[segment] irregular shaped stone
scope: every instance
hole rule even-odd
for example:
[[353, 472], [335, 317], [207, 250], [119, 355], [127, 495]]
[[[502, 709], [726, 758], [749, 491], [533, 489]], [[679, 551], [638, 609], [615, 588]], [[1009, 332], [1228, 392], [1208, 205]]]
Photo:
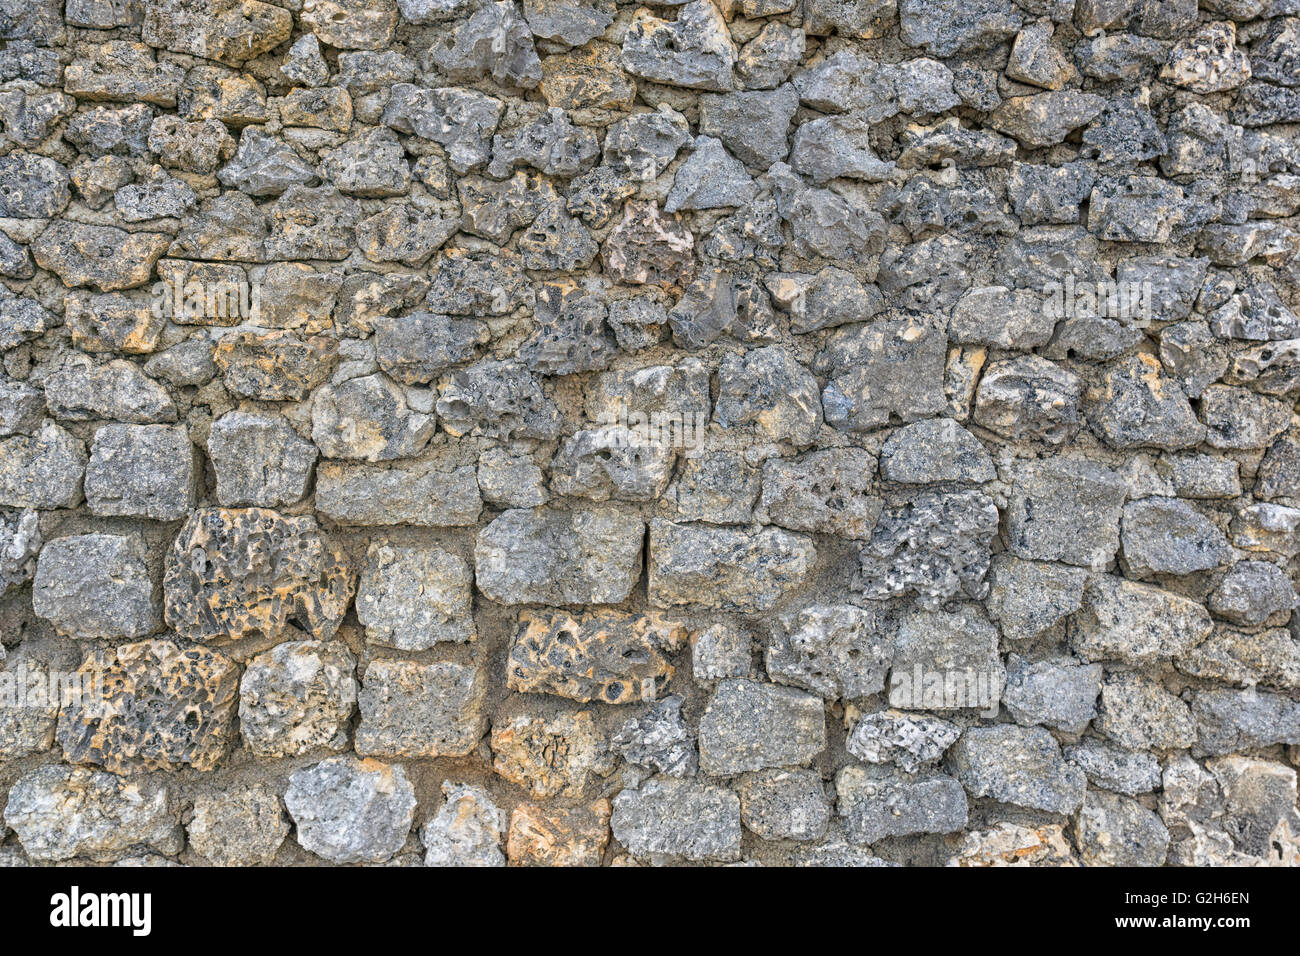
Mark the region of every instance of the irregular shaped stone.
[[660, 106], [657, 111], [634, 114], [614, 124], [607, 130], [603, 145], [603, 163], [615, 171], [642, 182], [650, 182], [657, 178], [672, 161], [680, 150], [691, 142], [690, 127], [683, 115], [665, 104]]
[[745, 170], [742, 163], [728, 153], [720, 141], [711, 137], [700, 136], [696, 140], [691, 155], [677, 170], [672, 188], [665, 200], [664, 212], [673, 213], [683, 209], [695, 210], [742, 206], [757, 196], [758, 188]]
[[83, 698], [61, 712], [56, 736], [66, 759], [74, 763], [94, 763], [117, 773], [190, 768], [197, 771], [212, 771], [222, 761], [234, 737], [233, 724], [238, 698], [238, 668], [231, 660], [210, 650], [183, 648], [165, 639], [116, 646], [112, 651], [92, 653], [79, 672], [84, 684], [96, 688], [89, 699]]
[[250, 126], [243, 131], [233, 158], [218, 171], [217, 177], [225, 185], [248, 195], [258, 197], [278, 196], [294, 185], [304, 185], [316, 179], [316, 171], [301, 159], [290, 146], [277, 137]]
[[404, 844], [410, 831], [416, 805], [414, 791], [402, 766], [386, 764], [376, 760], [341, 755], [295, 771], [290, 777], [283, 800], [296, 826], [296, 839], [305, 850], [335, 863], [382, 862], [392, 857]]
[[395, 84], [381, 122], [400, 133], [410, 134], [438, 143], [446, 148], [449, 164], [456, 173], [466, 173], [480, 168], [488, 161], [490, 154], [490, 139], [498, 124], [504, 107], [501, 101], [476, 91], [457, 88], [427, 89], [408, 84]]
[[196, 641], [280, 640], [292, 624], [318, 638], [329, 638], [336, 631], [351, 601], [356, 579], [342, 552], [321, 533], [313, 516], [286, 516], [261, 508], [238, 509], [208, 508], [193, 512], [179, 533], [166, 558], [163, 583], [167, 624], [181, 636]]
[[[802, 688], [830, 700], [860, 698], [883, 691], [894, 651], [893, 622], [877, 608], [862, 608], [842, 605], [814, 605], [782, 615], [774, 622], [765, 655], [766, 672], [774, 682]], [[748, 644], [744, 648], [744, 671], [748, 669]]]
[[719, 395], [714, 411], [715, 420], [725, 428], [751, 424], [773, 441], [787, 441], [799, 447], [813, 443], [822, 421], [821, 403], [816, 380], [783, 346], [770, 346], [747, 352], [742, 358], [731, 354], [724, 356], [719, 371]]
[[485, 790], [466, 784], [453, 784], [450, 780], [442, 782], [442, 790], [445, 800], [438, 812], [421, 827], [421, 839], [426, 851], [425, 866], [505, 866], [505, 858], [500, 848], [505, 824], [505, 816]]
[[355, 749], [359, 755], [425, 758], [466, 755], [475, 748], [487, 729], [487, 716], [484, 711], [486, 680], [481, 668], [448, 662], [425, 664], [409, 661], [372, 659], [362, 676], [358, 702], [361, 718], [356, 728]]
[[1209, 519], [1185, 502], [1178, 499], [1154, 496], [1128, 503], [1124, 508], [1121, 536], [1124, 566], [1130, 575], [1141, 578], [1161, 574], [1182, 575], [1215, 568], [1231, 558], [1231, 551], [1223, 534]]
[[1090, 791], [1079, 811], [1076, 827], [1080, 858], [1085, 866], [1158, 866], [1164, 863], [1170, 835], [1160, 818], [1135, 800], [1098, 791]]
[[1011, 440], [1041, 440], [1053, 445], [1067, 442], [1080, 425], [1080, 405], [1082, 385], [1078, 377], [1064, 369], [1035, 355], [1027, 356], [991, 363], [985, 371], [975, 396], [974, 421], [990, 430]]
[[655, 700], [675, 672], [665, 655], [681, 648], [687, 638], [684, 627], [654, 612], [638, 615], [609, 610], [595, 610], [574, 616], [560, 611], [523, 611], [506, 659], [507, 687], [519, 692], [552, 694], [585, 703], [594, 701], [616, 704]]
[[335, 641], [289, 641], [249, 660], [240, 683], [240, 730], [249, 750], [261, 757], [291, 757], [319, 749], [339, 751], [347, 748], [349, 727], [356, 710], [358, 686], [355, 678], [356, 660], [343, 644]]
[[834, 427], [851, 431], [866, 431], [888, 423], [892, 415], [906, 422], [936, 415], [946, 408], [942, 384], [947, 350], [945, 334], [935, 326], [906, 319], [883, 319], [864, 324], [845, 327], [832, 334], [825, 351], [818, 355], [814, 370], [830, 378], [821, 395], [826, 421]]
[[171, 241], [170, 237], [157, 233], [128, 233], [114, 227], [55, 221], [31, 244], [31, 253], [40, 267], [56, 273], [67, 287], [91, 286], [103, 293], [142, 286], [149, 280], [156, 262], [166, 250]]
[[1059, 814], [1069, 814], [1078, 809], [1085, 797], [1086, 779], [1082, 771], [1062, 758], [1059, 746], [1048, 732], [1040, 728], [1024, 728], [1009, 724], [969, 728], [950, 752], [949, 760], [954, 774], [972, 796], [990, 798], [999, 802]]
[[602, 263], [606, 272], [617, 281], [637, 285], [653, 284], [668, 290], [684, 287], [694, 274], [693, 237], [676, 218], [665, 218], [653, 202], [630, 201], [625, 205], [623, 218], [608, 235], [601, 249]]
[[851, 587], [873, 600], [903, 594], [916, 594], [918, 605], [931, 608], [960, 594], [981, 600], [989, 592], [985, 578], [990, 562], [990, 544], [998, 529], [998, 511], [992, 501], [981, 492], [970, 490], [958, 492], [925, 492], [905, 504], [883, 510], [867, 544], [859, 551], [859, 570]]
[[538, 382], [520, 363], [484, 360], [452, 375], [447, 383], [441, 386], [436, 408], [444, 429], [454, 436], [477, 434], [504, 439], [512, 437], [545, 439], [557, 437], [559, 428], [559, 411]]
[[315, 501], [317, 510], [330, 520], [346, 525], [383, 525], [406, 524], [422, 527], [450, 527], [474, 525], [483, 506], [473, 463], [462, 461], [455, 451], [444, 446], [435, 453], [418, 460], [397, 462], [390, 465], [374, 465], [325, 461], [318, 466]]
[[1162, 779], [1160, 763], [1153, 755], [1145, 752], [1132, 752], [1096, 738], [1085, 738], [1079, 744], [1065, 748], [1066, 759], [1082, 768], [1091, 783], [1104, 789], [1131, 796], [1149, 792], [1160, 788]]
[[1221, 755], [1248, 749], [1268, 747], [1279, 743], [1292, 744], [1300, 742], [1300, 704], [1281, 695], [1259, 692], [1252, 687], [1243, 690], [1207, 689], [1194, 692], [1190, 717], [1195, 723], [1195, 741], [1192, 752], [1194, 756]]
[[907, 773], [915, 773], [923, 767], [937, 762], [959, 737], [962, 729], [947, 721], [926, 715], [914, 715], [895, 710], [886, 710], [865, 715], [855, 725], [846, 742], [846, 748], [851, 755], [872, 764], [893, 764]]
[[1060, 90], [1007, 99], [990, 116], [988, 122], [992, 128], [1012, 136], [1023, 145], [1031, 148], [1052, 146], [1063, 141], [1071, 131], [1092, 121], [1101, 113], [1106, 104], [1105, 98], [1096, 95], [1070, 90]]
[[1204, 24], [1194, 35], [1181, 40], [1174, 46], [1160, 75], [1174, 84], [1202, 94], [1218, 93], [1241, 86], [1252, 77], [1251, 62], [1245, 53], [1235, 49], [1236, 25], [1231, 20]]
[[1004, 638], [1014, 640], [1023, 640], [1035, 637], [1055, 625], [1080, 608], [1087, 574], [1083, 569], [1025, 560], [1006, 554], [994, 556], [989, 573], [990, 590], [986, 605], [990, 617], [997, 622]]
[[1022, 18], [1015, 6], [1002, 0], [981, 0], [973, 6], [959, 10], [936, 0], [899, 0], [900, 39], [909, 46], [921, 46], [934, 56], [947, 57], [958, 52], [970, 52], [989, 48], [1014, 35], [1021, 26]]
[[1254, 394], [1246, 389], [1216, 385], [1206, 388], [1201, 397], [1201, 416], [1206, 426], [1205, 441], [1212, 447], [1226, 449], [1251, 449], [1265, 447], [1290, 426], [1291, 410], [1290, 403]]
[[204, 793], [195, 796], [192, 816], [186, 828], [189, 845], [212, 866], [243, 866], [270, 865], [288, 833], [289, 827], [279, 796], [273, 788], [264, 784], [245, 785]]
[[454, 82], [470, 81], [489, 75], [499, 83], [527, 89], [534, 87], [540, 82], [542, 74], [541, 65], [534, 48], [531, 30], [511, 0], [485, 4], [439, 39], [429, 51], [433, 61]]
[[490, 599], [503, 604], [539, 603], [548, 604], [614, 604], [625, 600], [640, 575], [643, 525], [638, 517], [606, 508], [571, 513], [548, 509], [506, 511], [480, 532], [475, 545], [476, 582], [481, 592]]
[[891, 434], [882, 447], [880, 458], [880, 473], [885, 480], [909, 484], [922, 484], [944, 481], [980, 483], [992, 480], [996, 474], [991, 457], [977, 438], [950, 418], [941, 418], [916, 422], [898, 429]]
[[209, 433], [207, 449], [216, 475], [216, 498], [225, 507], [252, 506], [274, 508], [296, 504], [306, 495], [318, 453], [314, 445], [298, 436], [283, 417], [250, 412], [232, 411], [215, 421]]
[[300, 23], [315, 34], [320, 42], [341, 49], [381, 50], [389, 47], [398, 18], [398, 8], [394, 0], [304, 0]]
[[1075, 651], [1087, 660], [1117, 659], [1138, 664], [1181, 654], [1207, 637], [1211, 629], [1210, 617], [1198, 603], [1158, 588], [1107, 575], [1099, 575], [1091, 580], [1085, 589], [1081, 610], [1074, 619], [1071, 629], [1071, 643]]
[[59, 633], [79, 640], [132, 639], [143, 637], [159, 629], [159, 611], [145, 558], [144, 542], [134, 537], [96, 533], [61, 537], [48, 541], [42, 549], [33, 582], [32, 608], [37, 615], [50, 621]]
[[404, 391], [384, 375], [376, 374], [348, 380], [338, 385], [326, 385], [314, 394], [312, 409], [312, 440], [325, 458], [342, 458], [374, 462], [413, 457], [428, 443], [436, 429], [437, 417], [412, 410]]
[[650, 602], [657, 607], [693, 605], [751, 613], [770, 610], [806, 579], [816, 560], [816, 549], [808, 537], [770, 528], [746, 531], [689, 524], [678, 524], [654, 518], [651, 523], [648, 580]]
[[656, 704], [639, 717], [626, 721], [610, 740], [610, 749], [629, 763], [669, 777], [693, 777], [699, 767], [694, 738], [687, 729], [680, 712], [683, 700], [680, 695], [671, 695]]
[[1006, 522], [1007, 548], [1018, 557], [1061, 562], [1083, 567], [1104, 567], [1113, 557], [1119, 545], [1119, 523], [1127, 489], [1119, 475], [1095, 462], [1078, 457], [1059, 457], [1024, 464], [1014, 482]]
[[264, 401], [298, 401], [326, 381], [337, 362], [337, 343], [323, 336], [302, 337], [291, 332], [280, 330], [264, 332], [249, 330], [222, 337], [212, 356], [221, 372], [227, 389], [237, 396]]
[[1185, 749], [1197, 740], [1197, 730], [1189, 708], [1182, 700], [1167, 691], [1156, 681], [1137, 673], [1118, 672], [1109, 674], [1103, 683], [1098, 715], [1093, 725], [1098, 732], [1129, 750], [1158, 749]]
[[831, 807], [823, 788], [821, 777], [816, 771], [798, 770], [765, 770], [742, 776], [738, 789], [741, 802], [741, 818], [746, 828], [763, 839], [810, 841], [819, 839], [826, 831], [831, 813]]
[[959, 867], [1067, 867], [1080, 865], [1060, 825], [1047, 825], [1033, 829], [1013, 823], [999, 822], [992, 829], [970, 832], [965, 836], [957, 852], [945, 865]]
[[472, 578], [467, 564], [454, 554], [435, 548], [398, 547], [378, 542], [371, 544], [361, 573], [356, 601], [357, 618], [366, 629], [367, 642], [405, 650], [426, 650], [441, 642], [465, 642], [475, 640], [476, 633], [472, 612]]
[[1041, 724], [1073, 734], [1081, 734], [1096, 714], [1096, 703], [1103, 675], [1103, 668], [1097, 664], [1081, 664], [1069, 658], [1029, 662], [1015, 655], [1009, 655], [1007, 681], [1003, 694], [1003, 702], [1017, 722], [1026, 725]]
[[574, 797], [580, 794], [591, 776], [607, 774], [613, 766], [603, 736], [597, 733], [591, 712], [583, 711], [572, 714], [561, 714], [552, 719], [522, 715], [503, 723], [494, 724], [491, 735], [491, 747], [494, 755], [493, 769], [496, 774], [526, 789], [533, 799], [542, 799], [558, 796]]
[[755, 516], [760, 523], [772, 523], [791, 530], [833, 534], [848, 538], [865, 539], [870, 536], [882, 507], [882, 500], [870, 494], [876, 463], [873, 456], [859, 449], [845, 448], [812, 452], [795, 460], [773, 458], [766, 461], [763, 468], [763, 490]]
[[12, 507], [49, 509], [75, 507], [82, 502], [82, 484], [87, 458], [84, 444], [52, 421], [45, 421], [34, 436], [20, 435], [0, 440], [0, 505]]
[[145, 846], [161, 853], [176, 854], [183, 845], [179, 806], [166, 785], [149, 776], [129, 782], [113, 774], [86, 768], [50, 764], [35, 769], [22, 776], [10, 790], [3, 821], [16, 832], [26, 854], [37, 861], [63, 861], [77, 856], [106, 862], [126, 854], [132, 847]]
[[737, 55], [724, 19], [710, 0], [694, 0], [682, 6], [676, 22], [658, 19], [645, 9], [637, 11], [623, 41], [622, 64], [629, 73], [654, 82], [693, 89], [725, 91], [733, 87], [732, 69]]

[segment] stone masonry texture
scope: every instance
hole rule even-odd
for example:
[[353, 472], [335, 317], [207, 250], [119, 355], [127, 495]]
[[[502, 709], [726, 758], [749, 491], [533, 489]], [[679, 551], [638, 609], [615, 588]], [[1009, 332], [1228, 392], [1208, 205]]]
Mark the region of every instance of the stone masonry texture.
[[1300, 866], [1300, 0], [510, 0], [0, 0], [0, 865], [423, 865]]

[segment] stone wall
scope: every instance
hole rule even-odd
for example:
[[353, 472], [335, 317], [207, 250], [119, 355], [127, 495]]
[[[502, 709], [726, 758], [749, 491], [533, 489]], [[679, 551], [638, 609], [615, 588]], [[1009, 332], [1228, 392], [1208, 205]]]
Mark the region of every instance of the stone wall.
[[0, 0], [0, 820], [0, 861], [182, 863], [1258, 864], [1297, 863], [1300, 663], [1295, 575], [1300, 545], [1300, 321], [1300, 1], [1286, 0], [1029, 0], [670, 0], [645, 7], [601, 0]]

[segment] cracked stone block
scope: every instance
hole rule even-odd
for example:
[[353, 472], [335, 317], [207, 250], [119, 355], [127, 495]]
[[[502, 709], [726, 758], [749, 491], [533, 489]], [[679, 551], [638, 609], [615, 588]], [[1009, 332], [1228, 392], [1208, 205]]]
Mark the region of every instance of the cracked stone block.
[[384, 659], [371, 661], [362, 678], [358, 702], [362, 718], [356, 729], [356, 751], [363, 755], [421, 758], [465, 755], [472, 751], [487, 730], [487, 716], [484, 712], [486, 681], [481, 668], [447, 662], [428, 664]]
[[822, 699], [790, 688], [744, 680], [725, 680], [720, 682], [700, 721], [699, 734], [700, 767], [707, 775], [724, 776], [772, 767], [802, 766], [813, 760], [827, 745]]
[[355, 678], [356, 660], [343, 644], [332, 641], [287, 641], [248, 661], [240, 683], [240, 728], [245, 742], [255, 755], [266, 757], [292, 757], [320, 748], [339, 751], [347, 747], [349, 726], [356, 708], [358, 686]]
[[148, 777], [127, 781], [117, 775], [96, 770], [50, 764], [28, 771], [10, 790], [3, 820], [13, 829], [28, 856], [36, 860], [57, 862], [79, 856], [103, 863], [125, 856], [135, 846], [174, 856], [184, 844], [179, 809], [168, 787], [157, 779]]
[[560, 611], [523, 611], [506, 657], [507, 687], [518, 692], [551, 694], [583, 702], [621, 703], [656, 700], [675, 672], [666, 655], [680, 649], [686, 641], [686, 628], [654, 612], [642, 615], [610, 610], [598, 610], [576, 616]]
[[33, 582], [32, 607], [37, 615], [48, 620], [60, 633], [79, 640], [144, 637], [160, 629], [161, 622], [154, 584], [148, 571], [144, 542], [137, 537], [105, 534], [85, 534], [58, 538], [47, 542], [41, 550]]
[[93, 763], [118, 773], [189, 768], [198, 771], [212, 771], [222, 762], [234, 738], [233, 724], [238, 702], [238, 668], [230, 659], [207, 649], [183, 648], [168, 640], [151, 640], [121, 645], [108, 652], [92, 652], [78, 674], [95, 692], [61, 711], [56, 736], [67, 760], [76, 763]]
[[410, 832], [416, 805], [414, 790], [401, 765], [341, 755], [298, 770], [290, 776], [284, 802], [296, 826], [296, 838], [303, 849], [335, 863], [385, 862], [402, 848]]
[[244, 639], [278, 641], [293, 628], [318, 638], [330, 638], [339, 627], [355, 588], [355, 574], [343, 553], [321, 533], [312, 516], [284, 516], [270, 510], [209, 508], [194, 511], [181, 529], [166, 558], [163, 582], [166, 621], [181, 637], [202, 642], [230, 642]]
[[95, 433], [84, 482], [85, 493], [90, 510], [97, 515], [130, 516], [162, 521], [178, 520], [187, 516], [196, 502], [200, 466], [196, 451], [185, 428], [179, 426], [114, 424], [101, 427]]

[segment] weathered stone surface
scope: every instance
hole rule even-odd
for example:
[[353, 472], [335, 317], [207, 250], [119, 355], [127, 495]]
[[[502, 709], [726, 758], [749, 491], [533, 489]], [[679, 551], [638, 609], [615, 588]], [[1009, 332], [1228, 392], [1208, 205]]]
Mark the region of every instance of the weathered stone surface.
[[915, 594], [920, 605], [928, 608], [961, 594], [980, 600], [989, 592], [986, 577], [991, 557], [990, 545], [998, 526], [997, 508], [988, 497], [979, 491], [926, 492], [897, 507], [884, 509], [868, 543], [860, 550], [859, 571], [852, 586], [872, 600], [903, 594]]
[[1059, 457], [1025, 464], [1014, 482], [1006, 520], [1007, 548], [1018, 557], [1061, 562], [1084, 567], [1104, 567], [1113, 557], [1119, 545], [1119, 523], [1127, 487], [1115, 472], [1090, 460], [1074, 457]]
[[957, 852], [948, 862], [947, 866], [966, 867], [1036, 867], [1079, 866], [1078, 861], [1060, 825], [1048, 825], [1032, 829], [1018, 824], [1002, 822], [987, 830], [967, 833]]
[[249, 661], [240, 682], [240, 729], [245, 742], [255, 754], [265, 757], [295, 756], [320, 748], [337, 751], [346, 748], [350, 724], [357, 702], [356, 661], [344, 645], [333, 641], [292, 641], [281, 644]]
[[90, 286], [102, 292], [107, 292], [138, 287], [148, 281], [154, 265], [170, 244], [170, 237], [156, 233], [128, 233], [115, 227], [90, 225], [58, 221], [49, 226], [32, 244], [31, 251], [38, 265], [57, 274], [68, 287]]
[[874, 764], [892, 763], [905, 772], [912, 773], [939, 760], [961, 734], [961, 729], [956, 725], [942, 719], [894, 710], [888, 710], [865, 715], [854, 727], [846, 742], [848, 752], [859, 759]]
[[990, 798], [1000, 802], [1060, 814], [1073, 813], [1084, 800], [1086, 780], [1082, 771], [1062, 758], [1059, 747], [1048, 732], [1039, 728], [1030, 729], [1004, 724], [970, 728], [951, 750], [949, 758], [954, 774], [972, 796]]
[[821, 699], [789, 688], [743, 680], [726, 680], [720, 682], [700, 721], [699, 745], [701, 769], [708, 774], [722, 776], [767, 768], [805, 765], [826, 747], [825, 719]]
[[853, 431], [866, 431], [886, 424], [892, 415], [909, 422], [941, 413], [945, 406], [942, 385], [947, 346], [942, 330], [919, 322], [889, 319], [847, 327], [834, 333], [825, 352], [820, 354], [813, 369], [830, 377], [821, 397], [827, 423], [837, 428]]
[[194, 449], [184, 428], [164, 425], [115, 425], [105, 425], [96, 431], [86, 472], [84, 488], [89, 508], [94, 514], [132, 516], [164, 521], [185, 518], [195, 503], [199, 466]]
[[1133, 799], [1090, 790], [1077, 817], [1077, 838], [1081, 862], [1088, 866], [1158, 866], [1164, 862], [1169, 838], [1166, 828], [1158, 816]]
[[1154, 587], [1127, 581], [1110, 575], [1099, 575], [1085, 587], [1082, 608], [1071, 625], [1071, 642], [1075, 651], [1089, 660], [1117, 659], [1135, 663], [1182, 654], [1210, 634], [1211, 623], [1204, 609], [1193, 601]]
[[56, 737], [67, 760], [74, 763], [94, 763], [118, 773], [146, 770], [177, 770], [188, 767], [198, 771], [212, 771], [222, 761], [233, 740], [233, 724], [238, 698], [238, 669], [230, 659], [207, 649], [185, 649], [166, 639], [120, 645], [109, 652], [93, 652], [79, 672], [87, 684], [98, 689], [61, 713]]
[[976, 391], [973, 418], [976, 423], [1010, 440], [1040, 440], [1053, 445], [1067, 442], [1080, 424], [1081, 383], [1077, 377], [1063, 368], [1036, 356], [1032, 355], [989, 364]]
[[736, 50], [722, 17], [710, 0], [693, 0], [683, 6], [676, 21], [667, 21], [656, 18], [646, 9], [637, 12], [623, 42], [622, 64], [628, 72], [651, 81], [688, 88], [719, 91], [730, 90], [733, 84], [732, 71], [736, 57]]
[[612, 809], [608, 800], [600, 799], [588, 806], [545, 808], [530, 804], [518, 804], [512, 814], [505, 852], [513, 866], [599, 866], [610, 835], [609, 824]]
[[413, 662], [382, 659], [371, 661], [362, 677], [358, 701], [361, 719], [356, 729], [355, 750], [362, 755], [426, 758], [445, 756], [462, 756], [472, 751], [487, 730], [487, 718], [483, 710], [487, 683], [481, 668], [451, 663], [420, 664]]
[[659, 608], [693, 605], [751, 613], [771, 609], [808, 576], [817, 558], [816, 548], [809, 538], [777, 529], [733, 530], [694, 524], [678, 524], [657, 519], [651, 522], [648, 579], [650, 602]]
[[669, 778], [653, 778], [635, 789], [624, 789], [613, 800], [611, 824], [614, 837], [634, 855], [653, 859], [663, 857], [690, 860], [734, 860], [739, 856], [741, 836], [741, 802], [734, 792], [723, 787]]
[[250, 866], [270, 864], [290, 831], [279, 796], [275, 790], [263, 783], [201, 794], [195, 799], [192, 816], [186, 828], [189, 845], [210, 864], [218, 866]]
[[1095, 729], [1118, 744], [1131, 750], [1154, 749], [1184, 749], [1196, 741], [1196, 728], [1187, 704], [1166, 690], [1157, 682], [1138, 673], [1119, 672], [1109, 674], [1103, 684]]
[[315, 499], [318, 512], [331, 520], [344, 525], [388, 525], [407, 524], [423, 527], [452, 527], [473, 525], [484, 507], [473, 465], [462, 463], [453, 451], [439, 449], [437, 453], [411, 462], [401, 461], [388, 466], [324, 461], [318, 466]]
[[794, 460], [770, 459], [764, 463], [762, 495], [757, 506], [756, 518], [759, 522], [775, 524], [791, 530], [835, 534], [842, 537], [864, 539], [869, 536], [880, 513], [882, 501], [869, 493], [877, 462], [872, 455], [859, 449], [847, 448], [813, 452]]
[[82, 483], [87, 460], [84, 443], [51, 421], [44, 421], [35, 435], [18, 435], [0, 441], [0, 505], [21, 508], [73, 508], [82, 501]]
[[603, 736], [597, 733], [590, 711], [559, 715], [552, 719], [522, 715], [492, 727], [491, 748], [494, 755], [493, 768], [496, 774], [526, 789], [533, 799], [543, 799], [560, 795], [571, 797], [580, 794], [592, 775], [605, 775], [613, 766]]
[[207, 450], [216, 474], [216, 496], [219, 503], [228, 507], [252, 506], [273, 508], [297, 504], [306, 494], [318, 453], [312, 444], [299, 436], [281, 417], [250, 412], [232, 411], [214, 423], [208, 437]]
[[610, 740], [610, 749], [629, 763], [671, 777], [693, 777], [697, 771], [698, 761], [694, 739], [688, 732], [680, 711], [684, 698], [673, 694], [657, 703], [639, 717], [628, 720]]
[[1083, 664], [1068, 658], [1029, 662], [1015, 655], [1009, 655], [1007, 679], [1002, 701], [1018, 722], [1026, 725], [1041, 724], [1069, 733], [1080, 734], [1096, 714], [1096, 703], [1103, 675], [1103, 668], [1097, 664]]
[[[773, 681], [805, 689], [829, 699], [865, 697], [883, 690], [893, 654], [892, 622], [875, 608], [861, 608], [850, 605], [812, 605], [800, 610], [781, 615], [774, 623], [765, 655], [766, 670]], [[748, 655], [746, 647], [745, 664], [747, 669]]]
[[670, 681], [675, 669], [665, 656], [680, 649], [687, 637], [683, 626], [655, 613], [638, 615], [609, 610], [576, 616], [556, 611], [523, 611], [505, 662], [508, 688], [521, 692], [551, 694], [579, 701], [617, 704], [655, 700]]
[[413, 821], [416, 799], [403, 767], [374, 760], [343, 756], [330, 758], [292, 773], [283, 799], [296, 827], [296, 838], [303, 849], [336, 863], [382, 862], [392, 857], [405, 843]]
[[426, 866], [505, 866], [505, 859], [500, 848], [505, 824], [505, 816], [486, 792], [477, 787], [444, 781], [441, 788], [446, 801], [421, 829], [421, 838], [426, 851], [425, 862]]
[[138, 845], [169, 854], [178, 852], [183, 842], [179, 809], [168, 787], [157, 779], [147, 777], [131, 782], [108, 772], [51, 764], [35, 768], [19, 779], [9, 793], [3, 821], [16, 832], [25, 852], [33, 859], [56, 862], [80, 856], [99, 861], [112, 861]]
[[222, 642], [246, 639], [277, 641], [293, 626], [321, 639], [332, 636], [341, 622], [355, 589], [355, 574], [340, 551], [320, 530], [311, 516], [285, 517], [271, 510], [207, 508], [193, 512], [180, 531], [167, 557], [163, 581], [166, 621], [181, 637], [202, 642]]
[[499, 603], [610, 604], [625, 600], [641, 573], [641, 548], [645, 530], [639, 517], [604, 507], [589, 511], [568, 513], [553, 509], [507, 510], [479, 533], [475, 547], [476, 583], [485, 596]]
[[1081, 767], [1091, 783], [1104, 789], [1131, 796], [1153, 791], [1161, 787], [1161, 769], [1159, 761], [1151, 754], [1144, 752], [1133, 752], [1094, 738], [1085, 738], [1079, 744], [1065, 748], [1066, 759]]
[[38, 616], [48, 619], [59, 632], [80, 640], [144, 637], [160, 628], [159, 610], [147, 565], [144, 542], [136, 537], [105, 534], [82, 534], [53, 539], [42, 548], [33, 583], [32, 608]]
[[843, 768], [836, 777], [837, 804], [840, 815], [844, 818], [846, 837], [853, 843], [868, 845], [887, 837], [926, 833], [945, 833], [961, 830], [969, 820], [966, 793], [954, 778], [940, 774], [913, 777], [896, 772], [863, 768], [850, 765]]
[[375, 543], [370, 546], [360, 577], [356, 602], [356, 612], [370, 643], [406, 650], [425, 650], [440, 642], [463, 642], [475, 640], [476, 634], [472, 613], [472, 579], [469, 567], [459, 557], [436, 548], [395, 547], [388, 544]]

